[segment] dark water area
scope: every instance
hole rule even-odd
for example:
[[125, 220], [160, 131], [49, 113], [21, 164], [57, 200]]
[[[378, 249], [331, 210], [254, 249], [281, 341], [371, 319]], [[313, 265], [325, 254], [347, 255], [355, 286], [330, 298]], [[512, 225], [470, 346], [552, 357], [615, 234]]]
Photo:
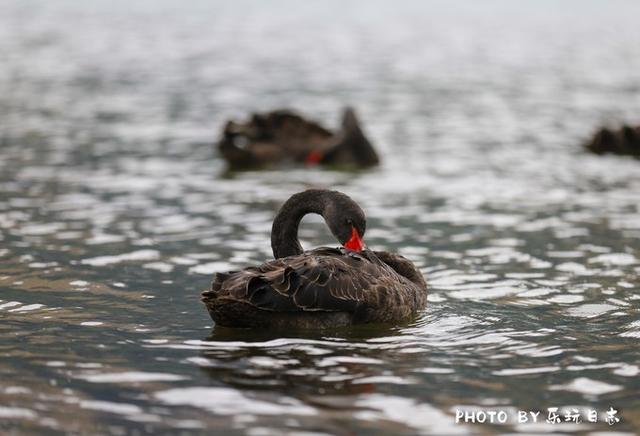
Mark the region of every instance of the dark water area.
[[[640, 123], [640, 4], [634, 1], [420, 2], [202, 2], [138, 1], [53, 2], [1, 0], [0, 9], [0, 429], [3, 434], [197, 434], [224, 431], [228, 434], [490, 434], [495, 433], [634, 434], [640, 431], [640, 285], [640, 161], [584, 153], [580, 146], [601, 124]], [[199, 298], [215, 272], [258, 264], [271, 257], [269, 231], [276, 209], [293, 193], [312, 186], [337, 188], [356, 199], [368, 215], [366, 242], [371, 248], [396, 251], [412, 259], [426, 276], [430, 289], [428, 308], [414, 323], [395, 327], [369, 326], [329, 332], [261, 332], [215, 328]], [[378, 169], [354, 173], [304, 168], [228, 174], [212, 144], [225, 120], [259, 110], [291, 107], [334, 127], [345, 104], [354, 105], [384, 162]], [[320, 219], [309, 218], [300, 229], [304, 247], [336, 244]], [[505, 424], [456, 423], [456, 411], [505, 411], [510, 417]], [[549, 407], [580, 410], [583, 422], [545, 423]], [[517, 410], [542, 411], [538, 423], [517, 423]], [[604, 421], [611, 406], [622, 421], [611, 425]], [[587, 422], [588, 410], [598, 411], [598, 423]]]

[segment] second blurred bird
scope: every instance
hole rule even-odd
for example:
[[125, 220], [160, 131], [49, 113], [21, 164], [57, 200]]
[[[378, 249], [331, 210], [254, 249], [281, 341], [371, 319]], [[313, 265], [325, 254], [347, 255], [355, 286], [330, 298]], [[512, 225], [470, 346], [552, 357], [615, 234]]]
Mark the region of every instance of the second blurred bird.
[[232, 120], [227, 122], [223, 130], [218, 146], [221, 156], [228, 162], [230, 169], [253, 169], [287, 163], [313, 165], [317, 164], [349, 169], [367, 168], [379, 164], [379, 158], [371, 143], [365, 135], [353, 108], [347, 107], [343, 113], [341, 127], [335, 131], [327, 129], [318, 123], [305, 118], [293, 111], [284, 109], [263, 113], [254, 113], [247, 122], [241, 123]]

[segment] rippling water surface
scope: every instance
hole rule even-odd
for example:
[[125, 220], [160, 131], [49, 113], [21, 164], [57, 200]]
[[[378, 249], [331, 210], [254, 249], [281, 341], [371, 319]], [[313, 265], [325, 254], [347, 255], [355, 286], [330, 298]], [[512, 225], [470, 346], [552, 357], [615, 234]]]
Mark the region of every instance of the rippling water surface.
[[[640, 161], [583, 154], [579, 146], [599, 124], [640, 120], [640, 8], [636, 2], [408, 2], [230, 3], [1, 1], [0, 18], [0, 429], [23, 433], [67, 431], [82, 433], [198, 433], [226, 427], [231, 433], [379, 434], [533, 432], [581, 433], [607, 431], [628, 435], [640, 429], [639, 367]], [[367, 242], [371, 247], [401, 252], [420, 266], [430, 285], [429, 307], [413, 324], [392, 328], [368, 327], [318, 334], [293, 332], [285, 337], [258, 332], [215, 329], [198, 297], [216, 271], [245, 267], [270, 258], [269, 233], [273, 213], [290, 194], [310, 186], [329, 186], [348, 192], [368, 213]], [[296, 107], [332, 126], [345, 103], [355, 105], [385, 161], [379, 169], [358, 174], [303, 169], [227, 174], [211, 144], [226, 118], [283, 106]], [[616, 407], [621, 423], [539, 424], [455, 424], [455, 410], [543, 410], [550, 407], [605, 410]], [[300, 234], [306, 247], [335, 243], [319, 219], [306, 219]]]

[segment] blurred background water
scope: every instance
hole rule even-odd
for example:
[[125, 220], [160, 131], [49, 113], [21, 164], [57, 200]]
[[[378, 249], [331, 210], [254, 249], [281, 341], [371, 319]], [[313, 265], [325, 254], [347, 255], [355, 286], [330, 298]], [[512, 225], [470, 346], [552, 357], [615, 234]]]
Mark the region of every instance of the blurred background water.
[[[225, 428], [228, 434], [380, 434], [538, 432], [632, 434], [640, 429], [639, 367], [640, 183], [638, 160], [584, 154], [579, 146], [600, 125], [640, 121], [640, 3], [632, 1], [337, 2], [286, 2], [68, 1], [0, 0], [0, 430], [11, 433], [203, 433]], [[267, 332], [215, 330], [198, 296], [217, 271], [243, 267], [270, 259], [269, 234], [273, 213], [289, 195], [312, 185], [337, 188], [353, 196], [368, 214], [367, 241], [370, 247], [401, 252], [422, 268], [431, 288], [426, 312], [412, 325], [273, 337]], [[345, 104], [355, 105], [384, 162], [380, 168], [362, 173], [293, 169], [227, 174], [212, 145], [225, 119], [280, 107], [294, 107], [332, 127]], [[623, 420], [614, 426], [600, 423], [455, 425], [455, 410], [543, 410], [552, 407], [605, 410], [614, 406]], [[305, 247], [335, 243], [320, 219], [306, 219], [300, 233]]]

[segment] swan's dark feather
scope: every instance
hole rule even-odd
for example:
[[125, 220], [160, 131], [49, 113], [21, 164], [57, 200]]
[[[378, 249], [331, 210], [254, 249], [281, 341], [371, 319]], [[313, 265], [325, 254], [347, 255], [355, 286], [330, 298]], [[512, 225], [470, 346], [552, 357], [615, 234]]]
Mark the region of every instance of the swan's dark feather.
[[220, 325], [237, 326], [273, 325], [288, 326], [304, 326], [327, 322], [320, 313], [340, 313], [347, 316], [331, 316], [332, 322], [348, 323], [363, 322], [392, 322], [408, 319], [426, 304], [426, 284], [419, 271], [404, 257], [388, 253], [365, 250], [358, 253], [340, 248], [321, 248], [298, 255], [278, 259], [234, 273], [218, 273], [215, 277], [210, 290], [203, 293], [203, 299], [213, 319]]
[[306, 119], [294, 112], [287, 110], [280, 110], [264, 113], [256, 113], [245, 123], [230, 121], [224, 127], [221, 138], [218, 143], [218, 148], [222, 156], [232, 168], [238, 169], [264, 166], [288, 161], [300, 163], [319, 163], [327, 165], [366, 167], [376, 166], [380, 161], [372, 145], [364, 134], [353, 109], [346, 108], [343, 115], [342, 128], [335, 131], [330, 131], [316, 122]]

